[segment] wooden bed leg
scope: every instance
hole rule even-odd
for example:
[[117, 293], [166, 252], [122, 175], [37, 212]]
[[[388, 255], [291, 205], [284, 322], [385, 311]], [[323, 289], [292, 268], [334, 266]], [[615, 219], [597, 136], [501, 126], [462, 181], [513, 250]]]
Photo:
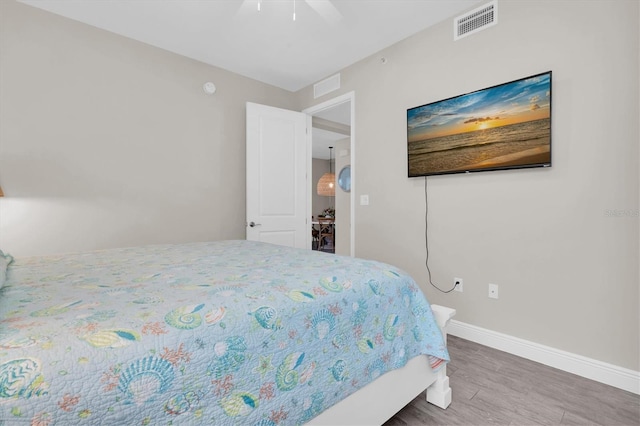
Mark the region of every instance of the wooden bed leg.
[[[446, 373], [446, 364], [437, 372], [437, 380], [427, 388], [427, 396], [426, 398], [428, 402], [440, 408], [445, 409], [450, 405], [452, 398], [452, 392], [449, 383], [449, 379]], [[456, 314], [456, 310], [438, 305], [431, 305], [434, 316], [442, 332], [444, 338], [446, 343], [447, 336], [446, 327], [452, 317]]]

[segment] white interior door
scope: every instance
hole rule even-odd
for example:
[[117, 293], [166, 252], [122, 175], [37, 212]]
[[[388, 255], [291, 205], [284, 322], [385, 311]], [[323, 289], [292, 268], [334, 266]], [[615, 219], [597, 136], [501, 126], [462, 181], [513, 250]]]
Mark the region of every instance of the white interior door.
[[310, 134], [307, 130], [310, 125], [310, 117], [303, 113], [247, 102], [246, 110], [247, 116], [246, 120], [247, 198], [246, 202], [247, 240], [259, 241], [300, 248], [310, 248], [310, 226], [308, 222], [307, 203], [308, 188], [307, 177], [308, 160], [307, 156]]

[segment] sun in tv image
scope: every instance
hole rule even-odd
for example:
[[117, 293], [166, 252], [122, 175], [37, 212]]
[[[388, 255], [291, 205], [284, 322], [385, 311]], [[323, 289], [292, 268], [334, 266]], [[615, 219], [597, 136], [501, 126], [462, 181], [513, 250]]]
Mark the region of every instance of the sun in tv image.
[[408, 177], [440, 174], [528, 167], [542, 167], [551, 165], [551, 71], [474, 92], [413, 108], [407, 110]]

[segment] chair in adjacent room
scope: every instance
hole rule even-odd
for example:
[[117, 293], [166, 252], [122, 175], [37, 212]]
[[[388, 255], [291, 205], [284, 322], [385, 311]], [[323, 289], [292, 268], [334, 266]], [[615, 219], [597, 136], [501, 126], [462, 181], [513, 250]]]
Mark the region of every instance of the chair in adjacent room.
[[320, 237], [320, 233], [318, 229], [316, 229], [315, 225], [312, 225], [312, 250], [318, 250], [319, 248]]
[[318, 218], [319, 226], [319, 243], [318, 250], [328, 252], [334, 253], [335, 251], [334, 240], [335, 220], [332, 218]]

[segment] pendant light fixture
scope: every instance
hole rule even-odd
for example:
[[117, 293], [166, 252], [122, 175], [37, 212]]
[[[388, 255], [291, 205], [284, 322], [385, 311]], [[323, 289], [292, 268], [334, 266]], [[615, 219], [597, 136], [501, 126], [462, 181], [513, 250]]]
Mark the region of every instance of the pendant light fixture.
[[325, 173], [319, 180], [317, 184], [317, 194], [321, 196], [335, 196], [335, 175], [332, 171], [332, 151], [333, 147], [329, 147], [330, 153], [330, 164], [329, 162], [330, 169], [329, 173]]

